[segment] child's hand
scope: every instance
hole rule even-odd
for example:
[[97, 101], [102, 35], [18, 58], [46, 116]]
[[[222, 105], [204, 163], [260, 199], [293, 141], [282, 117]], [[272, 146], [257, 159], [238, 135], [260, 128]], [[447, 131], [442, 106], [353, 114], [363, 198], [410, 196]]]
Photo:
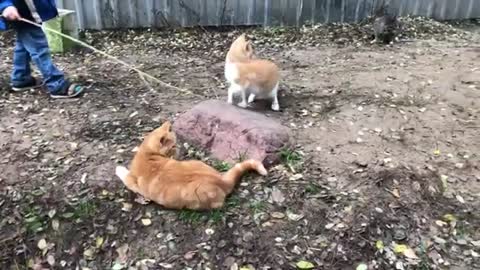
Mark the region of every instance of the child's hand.
[[19, 14], [17, 9], [13, 6], [8, 6], [10, 7], [5, 8], [2, 14], [2, 16], [8, 20], [15, 21], [13, 20], [18, 20], [21, 18], [20, 14]]

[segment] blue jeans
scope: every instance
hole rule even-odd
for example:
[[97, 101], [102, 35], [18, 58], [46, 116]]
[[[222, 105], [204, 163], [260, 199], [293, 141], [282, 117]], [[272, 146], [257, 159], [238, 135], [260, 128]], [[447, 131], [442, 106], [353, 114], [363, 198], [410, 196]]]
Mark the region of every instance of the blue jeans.
[[13, 86], [21, 87], [31, 83], [32, 79], [30, 63], [32, 59], [38, 68], [43, 77], [45, 86], [50, 93], [55, 94], [63, 91], [69, 84], [62, 71], [61, 71], [53, 64], [46, 36], [41, 28], [35, 27], [22, 27], [17, 29], [16, 30], [17, 36], [13, 62], [14, 66], [11, 78]]

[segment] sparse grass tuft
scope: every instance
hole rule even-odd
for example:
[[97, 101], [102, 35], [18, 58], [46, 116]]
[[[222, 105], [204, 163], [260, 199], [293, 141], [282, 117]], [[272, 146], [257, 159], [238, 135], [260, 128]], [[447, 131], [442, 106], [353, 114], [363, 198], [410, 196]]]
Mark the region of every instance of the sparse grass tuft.
[[247, 160], [247, 152], [242, 152], [240, 153], [239, 151], [237, 159], [239, 163]]
[[82, 219], [91, 217], [95, 215], [96, 211], [96, 207], [95, 203], [92, 202], [87, 200], [81, 200], [76, 206], [73, 213], [74, 213], [74, 217], [77, 218]]
[[316, 194], [320, 193], [321, 189], [317, 184], [311, 182], [307, 184], [305, 188], [305, 192], [308, 194]]
[[200, 223], [205, 214], [204, 212], [197, 211], [186, 209], [184, 209], [179, 212], [179, 219], [187, 223], [192, 224], [196, 224]]
[[41, 215], [37, 209], [28, 209], [26, 214], [24, 216], [24, 223], [26, 228], [28, 232], [34, 234], [38, 232], [40, 232], [44, 230], [43, 226], [45, 223], [45, 218]]
[[284, 163], [292, 172], [296, 172], [297, 169], [299, 169], [303, 159], [303, 156], [298, 152], [294, 150], [290, 149], [284, 149], [280, 151], [280, 156], [282, 163]]
[[231, 209], [238, 207], [240, 204], [240, 198], [234, 195], [227, 198], [222, 209], [216, 209], [209, 211], [197, 211], [185, 209], [179, 212], [179, 219], [186, 223], [194, 225], [204, 222], [208, 222], [217, 223], [223, 220], [227, 212]]
[[232, 168], [232, 165], [227, 162], [223, 161], [219, 161], [217, 160], [213, 162], [212, 166], [217, 170], [220, 172], [225, 172]]
[[254, 201], [249, 204], [249, 207], [253, 213], [253, 214], [257, 214], [257, 213], [265, 211], [267, 207], [266, 203], [263, 201]]

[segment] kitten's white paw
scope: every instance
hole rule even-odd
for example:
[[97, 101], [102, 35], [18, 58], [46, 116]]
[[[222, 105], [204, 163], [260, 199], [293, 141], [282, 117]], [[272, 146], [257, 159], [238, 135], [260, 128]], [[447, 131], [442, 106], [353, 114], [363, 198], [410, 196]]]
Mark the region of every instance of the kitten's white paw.
[[248, 103], [250, 103], [254, 102], [255, 98], [255, 95], [254, 94], [250, 94], [248, 99]]
[[233, 100], [228, 99], [227, 102], [229, 104], [233, 104]]
[[117, 166], [115, 172], [116, 176], [120, 178], [120, 180], [125, 181], [126, 178], [129, 173], [129, 170], [125, 167], [121, 166]]
[[246, 102], [242, 102], [237, 105], [242, 108], [247, 108], [247, 106], [248, 106]]
[[271, 107], [272, 110], [275, 111], [279, 111], [280, 109], [280, 107], [278, 103], [273, 103]]

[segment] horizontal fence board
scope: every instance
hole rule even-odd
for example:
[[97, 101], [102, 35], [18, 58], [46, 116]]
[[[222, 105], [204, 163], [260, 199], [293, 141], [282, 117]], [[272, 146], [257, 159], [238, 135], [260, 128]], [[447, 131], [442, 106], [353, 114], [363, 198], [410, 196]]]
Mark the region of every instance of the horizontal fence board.
[[402, 16], [410, 15], [430, 17], [439, 20], [446, 20], [480, 18], [480, 0], [127, 0], [56, 0], [59, 8], [75, 10], [78, 24], [81, 29], [113, 29], [159, 27], [217, 26], [226, 25], [300, 26], [304, 24], [319, 23], [350, 22], [359, 22], [369, 16], [378, 7], [384, 4], [388, 4], [389, 9], [392, 13]]

